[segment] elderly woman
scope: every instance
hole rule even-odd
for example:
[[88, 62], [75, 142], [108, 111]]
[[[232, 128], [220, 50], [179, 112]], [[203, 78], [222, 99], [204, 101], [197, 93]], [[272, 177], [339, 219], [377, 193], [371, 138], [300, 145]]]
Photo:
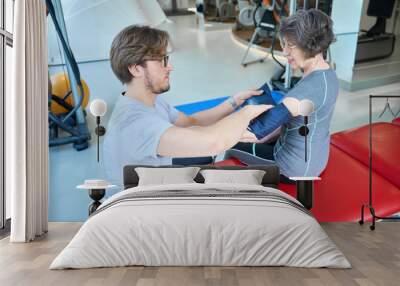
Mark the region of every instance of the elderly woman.
[[[256, 121], [260, 121], [262, 129], [250, 128], [254, 134], [248, 134], [247, 141], [256, 142], [280, 125], [282, 126], [279, 138], [274, 146], [269, 144], [258, 144], [240, 143], [233, 148], [249, 152], [257, 156], [274, 161], [280, 168], [281, 174], [287, 177], [296, 176], [317, 176], [325, 169], [329, 155], [329, 145], [330, 141], [329, 128], [338, 92], [338, 80], [334, 72], [324, 58], [329, 45], [334, 41], [334, 35], [332, 29], [332, 20], [324, 13], [315, 9], [301, 10], [281, 21], [280, 34], [283, 52], [292, 69], [300, 69], [303, 73], [302, 79], [288, 92], [282, 104], [278, 105], [274, 108], [258, 117]], [[305, 139], [299, 132], [299, 128], [304, 124], [304, 118], [299, 115], [299, 102], [305, 99], [311, 100], [314, 104], [314, 112], [309, 115], [308, 130], [307, 162], [305, 158]]]

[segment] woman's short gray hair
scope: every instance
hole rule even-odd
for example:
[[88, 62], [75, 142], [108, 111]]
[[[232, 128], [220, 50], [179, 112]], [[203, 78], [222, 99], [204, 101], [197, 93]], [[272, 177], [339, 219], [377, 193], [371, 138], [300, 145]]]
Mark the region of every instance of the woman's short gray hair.
[[335, 41], [335, 37], [332, 29], [333, 23], [330, 17], [320, 10], [312, 9], [308, 10], [298, 10], [297, 12], [281, 21], [279, 32], [281, 38], [285, 38], [288, 42], [300, 48], [306, 55], [306, 57], [312, 57], [320, 53], [324, 53], [328, 48], [331, 43]]

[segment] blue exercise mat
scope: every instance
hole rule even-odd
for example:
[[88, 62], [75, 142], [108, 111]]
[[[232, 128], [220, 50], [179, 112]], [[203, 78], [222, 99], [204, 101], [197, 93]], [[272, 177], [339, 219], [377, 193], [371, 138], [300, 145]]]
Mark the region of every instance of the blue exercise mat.
[[[271, 91], [267, 83], [258, 89], [265, 91], [261, 95], [257, 96], [253, 96], [253, 97], [245, 101], [245, 102], [242, 106], [250, 104], [268, 104], [275, 105], [280, 104], [284, 97], [284, 93], [277, 91]], [[191, 103], [175, 106], [178, 110], [186, 114], [186, 115], [190, 115], [194, 113], [212, 108], [216, 106], [229, 98], [230, 97], [223, 97], [214, 99]]]

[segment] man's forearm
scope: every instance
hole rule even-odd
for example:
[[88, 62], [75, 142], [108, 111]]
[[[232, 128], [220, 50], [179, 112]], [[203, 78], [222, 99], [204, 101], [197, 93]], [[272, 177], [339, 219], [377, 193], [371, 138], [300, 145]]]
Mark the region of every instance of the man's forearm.
[[208, 126], [220, 120], [233, 112], [234, 110], [228, 99], [223, 102], [217, 106], [213, 108], [203, 111], [195, 113], [194, 114], [189, 117], [191, 117], [193, 121], [193, 125], [202, 126]]
[[186, 157], [205, 156], [216, 155], [230, 148], [239, 141], [246, 129], [251, 119], [266, 111], [271, 106], [246, 106], [239, 111], [227, 116], [214, 124], [205, 127], [197, 126], [185, 128], [174, 126], [170, 127], [162, 134], [157, 150], [157, 154], [161, 156], [174, 157]]
[[212, 125], [207, 127], [208, 131], [215, 135], [221, 143], [221, 152], [230, 148], [236, 144], [239, 140], [249, 124], [250, 121], [254, 116], [253, 112], [252, 112], [246, 108], [244, 108], [239, 111], [231, 114], [225, 117], [219, 121]]

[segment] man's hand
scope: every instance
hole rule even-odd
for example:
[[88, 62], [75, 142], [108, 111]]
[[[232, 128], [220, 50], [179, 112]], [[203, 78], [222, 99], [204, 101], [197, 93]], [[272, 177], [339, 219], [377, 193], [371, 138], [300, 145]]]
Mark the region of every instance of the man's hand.
[[253, 96], [257, 96], [262, 94], [264, 92], [261, 90], [245, 90], [247, 91], [242, 91], [234, 95], [233, 94], [233, 98], [239, 107], [240, 106], [244, 103], [244, 101], [247, 99], [252, 97]]
[[[242, 110], [248, 114], [250, 118], [250, 121], [255, 118], [259, 116], [261, 114], [274, 107], [273, 105], [246, 105]], [[261, 143], [261, 140], [258, 140], [256, 136], [251, 132], [249, 130], [245, 130], [241, 137], [239, 141], [241, 142], [256, 143]]]
[[241, 137], [239, 141], [241, 142], [250, 143], [258, 143], [258, 139], [257, 138], [253, 133], [248, 130], [245, 130]]

